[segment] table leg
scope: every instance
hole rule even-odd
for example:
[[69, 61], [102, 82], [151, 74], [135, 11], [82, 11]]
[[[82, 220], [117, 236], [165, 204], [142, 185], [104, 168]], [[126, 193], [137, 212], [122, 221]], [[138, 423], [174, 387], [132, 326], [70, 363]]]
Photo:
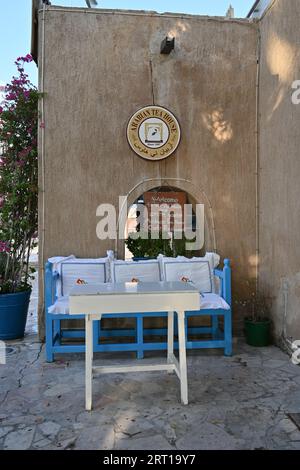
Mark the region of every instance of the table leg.
[[[172, 311], [168, 312], [168, 324], [167, 328], [168, 334], [168, 343], [167, 360], [168, 364], [173, 362], [173, 358], [172, 357], [174, 353], [174, 313], [175, 312]], [[169, 374], [173, 373], [173, 371], [169, 371]]]
[[188, 405], [188, 394], [187, 373], [186, 350], [186, 346], [185, 323], [185, 311], [177, 311], [178, 323], [178, 330], [179, 344], [180, 374], [181, 396], [181, 400], [184, 405]]
[[92, 372], [93, 350], [93, 323], [91, 315], [86, 315], [85, 320], [85, 334], [86, 332], [85, 341], [85, 347], [86, 351], [85, 360], [85, 390], [86, 410], [92, 410]]

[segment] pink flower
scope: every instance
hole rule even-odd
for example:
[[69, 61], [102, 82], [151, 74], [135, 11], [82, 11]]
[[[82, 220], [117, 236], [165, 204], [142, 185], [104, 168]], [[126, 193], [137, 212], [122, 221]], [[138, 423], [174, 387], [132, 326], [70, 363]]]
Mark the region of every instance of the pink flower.
[[12, 84], [14, 85], [18, 85], [22, 84], [22, 80], [15, 78], [12, 80]]
[[32, 54], [27, 54], [26, 56], [22, 57], [23, 56], [18, 57], [15, 63], [18, 65], [20, 62], [24, 62], [28, 63], [32, 61], [33, 59], [31, 55]]
[[0, 241], [0, 252], [4, 252], [8, 253], [9, 251], [9, 246], [7, 242]]
[[5, 98], [7, 99], [5, 100], [12, 101], [17, 99], [17, 94], [15, 92], [11, 92], [7, 94]]
[[29, 146], [20, 151], [18, 155], [19, 156], [21, 160], [25, 157], [27, 157], [27, 156], [32, 150], [33, 148], [30, 144]]
[[0, 106], [0, 114], [3, 113], [3, 107]]

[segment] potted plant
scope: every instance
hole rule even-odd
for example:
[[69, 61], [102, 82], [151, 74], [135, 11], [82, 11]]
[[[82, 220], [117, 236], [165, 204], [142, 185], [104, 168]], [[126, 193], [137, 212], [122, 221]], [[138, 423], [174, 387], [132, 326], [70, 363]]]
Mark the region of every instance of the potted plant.
[[17, 59], [16, 64], [19, 76], [12, 78], [11, 83], [3, 87], [4, 99], [0, 108], [0, 263], [0, 339], [14, 339], [23, 337], [24, 333], [31, 290], [30, 282], [34, 269], [29, 267], [29, 258], [31, 251], [36, 245], [37, 229], [38, 177], [37, 134], [38, 112], [38, 91], [30, 82], [27, 75], [24, 71], [24, 64], [32, 61], [32, 57], [28, 55]]
[[252, 311], [250, 316], [245, 318], [244, 323], [245, 335], [247, 344], [257, 347], [262, 347], [270, 345], [271, 341], [271, 321], [269, 317], [269, 310], [265, 300], [262, 296], [253, 293], [253, 297], [251, 301], [251, 307]]

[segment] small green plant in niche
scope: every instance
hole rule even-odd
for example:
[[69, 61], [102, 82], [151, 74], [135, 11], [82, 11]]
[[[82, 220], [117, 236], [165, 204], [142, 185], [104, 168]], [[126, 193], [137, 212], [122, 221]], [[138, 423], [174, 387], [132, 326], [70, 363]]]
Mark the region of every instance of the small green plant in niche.
[[183, 234], [181, 239], [171, 239], [168, 235], [161, 232], [157, 233], [135, 232], [129, 235], [125, 242], [128, 249], [132, 254], [134, 258], [155, 258], [160, 254], [170, 257], [185, 256], [189, 258], [193, 257], [195, 252], [186, 249], [186, 242], [191, 242], [194, 240], [187, 240]]

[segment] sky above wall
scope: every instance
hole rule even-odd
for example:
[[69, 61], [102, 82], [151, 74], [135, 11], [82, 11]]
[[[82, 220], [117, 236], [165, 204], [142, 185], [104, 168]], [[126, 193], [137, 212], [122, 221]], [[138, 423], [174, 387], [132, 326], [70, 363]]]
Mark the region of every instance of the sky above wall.
[[[0, 38], [0, 55], [1, 59], [0, 76], [0, 85], [7, 83], [15, 72], [14, 60], [21, 55], [25, 55], [30, 52], [31, 36], [31, 0], [0, 0], [0, 15], [1, 19]], [[225, 15], [230, 3], [235, 8], [235, 16], [242, 18], [246, 16], [255, 0], [98, 0], [98, 8], [109, 8], [147, 10], [162, 12], [168, 11], [204, 15], [221, 16]], [[52, 0], [52, 4], [63, 6], [84, 7], [86, 6], [85, 0]], [[30, 64], [26, 68], [33, 83], [37, 86], [37, 68], [34, 64]]]

